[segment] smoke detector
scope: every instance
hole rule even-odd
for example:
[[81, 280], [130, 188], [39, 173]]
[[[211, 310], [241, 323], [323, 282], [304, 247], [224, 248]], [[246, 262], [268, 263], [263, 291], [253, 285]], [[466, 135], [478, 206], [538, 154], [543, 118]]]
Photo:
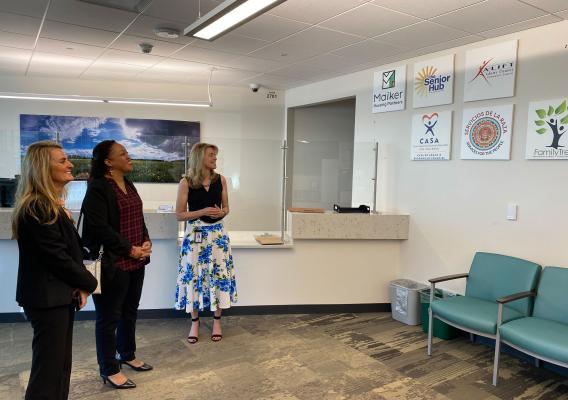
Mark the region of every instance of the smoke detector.
[[169, 39], [175, 39], [180, 37], [180, 30], [179, 30], [175, 28], [159, 27], [154, 29], [154, 33], [159, 37]]

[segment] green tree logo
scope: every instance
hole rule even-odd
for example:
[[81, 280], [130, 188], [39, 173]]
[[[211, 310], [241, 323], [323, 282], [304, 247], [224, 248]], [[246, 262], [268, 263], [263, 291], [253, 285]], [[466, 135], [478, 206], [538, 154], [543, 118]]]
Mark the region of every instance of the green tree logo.
[[536, 132], [541, 135], [546, 133], [549, 130], [544, 126], [547, 125], [553, 134], [553, 139], [551, 145], [545, 147], [551, 147], [557, 149], [564, 146], [559, 145], [559, 141], [566, 131], [566, 124], [568, 124], [568, 113], [563, 116], [567, 109], [566, 99], [557, 107], [549, 106], [548, 110], [542, 109], [538, 109], [535, 111], [539, 118], [539, 120], [534, 121], [537, 126], [542, 127], [536, 130]]

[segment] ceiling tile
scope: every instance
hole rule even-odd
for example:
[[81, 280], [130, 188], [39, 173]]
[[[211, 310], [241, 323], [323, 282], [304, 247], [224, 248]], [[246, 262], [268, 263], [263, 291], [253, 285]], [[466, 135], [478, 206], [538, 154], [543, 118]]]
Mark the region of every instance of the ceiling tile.
[[479, 33], [479, 35], [487, 38], [500, 36], [533, 28], [557, 22], [562, 21], [562, 18], [552, 15], [545, 15], [547, 16], [540, 17], [506, 26], [491, 30]]
[[310, 59], [302, 61], [303, 65], [311, 66], [331, 71], [335, 71], [342, 72], [349, 70], [354, 66], [359, 64], [362, 62], [360, 60], [347, 57], [343, 57], [333, 54], [329, 53], [329, 54], [320, 55]]
[[49, 0], [4, 0], [0, 2], [0, 11], [5, 12], [18, 14], [35, 17], [41, 18], [44, 13]]
[[152, 55], [165, 57], [182, 48], [185, 45], [180, 44], [136, 36], [126, 35], [121, 35], [113, 44], [110, 48], [138, 53], [142, 53], [139, 46], [140, 43], [146, 43], [154, 45], [151, 52]]
[[82, 73], [81, 78], [90, 79], [134, 79], [138, 73], [144, 71], [144, 67], [140, 66], [109, 62], [108, 60], [102, 60], [97, 60], [97, 61], [85, 71]]
[[474, 4], [479, 3], [486, 0], [437, 0], [434, 2], [429, 2], [422, 0], [376, 0], [372, 2], [374, 4], [386, 7], [390, 9], [402, 12], [422, 18], [430, 18], [449, 12]]
[[155, 0], [143, 14], [157, 18], [162, 19], [180, 22], [184, 24], [184, 28], [189, 25], [197, 19], [199, 4], [201, 7], [201, 15], [204, 15], [220, 3], [218, 0], [201, 0], [197, 1], [179, 0]]
[[379, 58], [386, 57], [402, 52], [402, 50], [371, 39], [333, 51], [332, 53], [336, 55], [357, 60], [361, 63], [367, 61]]
[[190, 45], [175, 53], [172, 58], [202, 63], [217, 65], [235, 58], [237, 55], [230, 53], [222, 52], [214, 50], [201, 48]]
[[269, 44], [270, 42], [254, 38], [238, 35], [234, 33], [230, 33], [210, 42], [201, 39], [197, 39], [192, 44], [192, 46], [207, 48], [239, 54], [247, 54], [253, 51]]
[[333, 17], [354, 7], [364, 4], [368, 0], [288, 0], [268, 12], [275, 15], [303, 22], [315, 24], [327, 19]]
[[78, 77], [91, 62], [90, 60], [86, 59], [56, 55], [46, 53], [36, 52], [33, 56], [28, 75], [33, 76], [73, 77], [74, 78]]
[[0, 31], [15, 33], [33, 36], [37, 36], [38, 31], [41, 23], [41, 19], [32, 17], [0, 12]]
[[481, 36], [475, 35], [470, 35], [464, 37], [452, 40], [446, 41], [433, 45], [425, 47], [420, 49], [420, 54], [428, 54], [456, 47], [464, 46], [465, 45], [483, 40], [485, 39]]
[[9, 75], [17, 74], [21, 74], [25, 73], [29, 58], [31, 54], [31, 50], [25, 50], [8, 47], [0, 46], [0, 74], [11, 74]]
[[[183, 36], [183, 30], [187, 25], [178, 21], [167, 20], [143, 15], [137, 19], [129, 29], [125, 33], [129, 35], [144, 37], [152, 39], [158, 39], [173, 43], [186, 44], [191, 43], [194, 39], [189, 37]], [[170, 28], [177, 29], [180, 33], [180, 37], [172, 39], [158, 37], [154, 32], [154, 28]]]
[[53, 0], [46, 17], [49, 20], [104, 30], [115, 32], [120, 32], [136, 17], [136, 13], [126, 11], [97, 5], [75, 0]]
[[219, 70], [215, 70], [213, 76], [212, 81], [212, 85], [225, 85], [229, 84], [233, 85], [237, 85], [239, 81], [253, 77], [258, 75], [256, 72], [250, 71], [231, 69], [221, 69]]
[[104, 48], [102, 47], [93, 46], [77, 43], [76, 43], [44, 38], [39, 38], [36, 50], [42, 52], [47, 53], [60, 54], [66, 56], [83, 58], [92, 60], [99, 56], [103, 52]]
[[543, 10], [551, 13], [555, 13], [561, 11], [568, 10], [568, 2], [565, 0], [520, 0], [523, 2], [534, 6]]
[[269, 59], [276, 61], [286, 60], [285, 62], [292, 63], [321, 54], [361, 41], [359, 37], [317, 27], [313, 27], [309, 29], [275, 43], [252, 53], [250, 56]]
[[300, 80], [293, 78], [285, 77], [277, 75], [269, 74], [263, 74], [257, 76], [245, 79], [240, 82], [247, 83], [255, 83], [260, 85], [268, 89], [284, 89], [291, 88], [304, 85], [310, 82], [307, 80]]
[[321, 26], [344, 32], [355, 34], [367, 37], [372, 37], [406, 26], [422, 21], [421, 19], [373, 5], [363, 5], [326, 21], [321, 24]]
[[287, 64], [287, 63], [268, 60], [246, 56], [241, 56], [222, 63], [223, 65], [239, 69], [258, 72], [268, 72], [275, 69], [280, 68]]
[[284, 18], [269, 14], [264, 14], [260, 16], [234, 30], [234, 33], [241, 35], [260, 39], [271, 42], [278, 40], [311, 26], [311, 25], [304, 23]]
[[277, 70], [271, 71], [271, 74], [302, 80], [312, 80], [318, 77], [324, 76], [328, 76], [335, 71], [326, 70], [324, 69], [306, 65], [300, 63], [282, 68]]
[[376, 37], [377, 40], [402, 49], [409, 50], [415, 49], [443, 42], [449, 40], [458, 38], [468, 36], [468, 33], [430, 22], [422, 22], [417, 24], [404, 28]]
[[204, 77], [209, 77], [212, 66], [210, 65], [179, 60], [168, 59], [152, 67], [149, 71], [155, 72], [166, 73], [176, 73], [191, 74], [200, 75]]
[[17, 48], [24, 49], [33, 49], [35, 41], [35, 36], [22, 35], [13, 33], [4, 32], [0, 31], [0, 46], [4, 46]]
[[52, 21], [45, 21], [44, 28], [43, 26], [41, 37], [58, 40], [85, 44], [102, 47], [105, 47], [118, 35], [114, 32], [100, 30]]
[[165, 59], [154, 55], [147, 54], [143, 54], [135, 53], [112, 49], [105, 52], [96, 63], [105, 63], [103, 62], [126, 64], [143, 67], [147, 68]]
[[487, 0], [487, 1], [440, 16], [432, 19], [431, 21], [473, 33], [477, 33], [542, 16], [546, 13], [532, 6], [513, 0]]

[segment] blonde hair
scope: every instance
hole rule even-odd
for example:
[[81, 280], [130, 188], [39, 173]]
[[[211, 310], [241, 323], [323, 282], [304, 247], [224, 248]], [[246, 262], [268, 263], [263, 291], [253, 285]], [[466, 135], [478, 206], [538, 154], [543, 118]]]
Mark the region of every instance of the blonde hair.
[[18, 238], [18, 228], [22, 218], [27, 214], [42, 224], [54, 224], [58, 217], [61, 209], [61, 200], [65, 193], [59, 194], [52, 179], [50, 165], [52, 149], [62, 149], [61, 145], [52, 141], [40, 141], [30, 145], [24, 158], [22, 166], [21, 176], [17, 187], [15, 207], [12, 216], [12, 232], [14, 240]]
[[[204, 178], [203, 173], [203, 164], [205, 156], [207, 150], [211, 148], [217, 153], [219, 148], [215, 145], [206, 143], [198, 143], [192, 146], [189, 158], [188, 167], [185, 177], [188, 181], [188, 183], [191, 188], [199, 188], [202, 186]], [[215, 181], [218, 177], [214, 170], [210, 170], [210, 178], [211, 182]]]

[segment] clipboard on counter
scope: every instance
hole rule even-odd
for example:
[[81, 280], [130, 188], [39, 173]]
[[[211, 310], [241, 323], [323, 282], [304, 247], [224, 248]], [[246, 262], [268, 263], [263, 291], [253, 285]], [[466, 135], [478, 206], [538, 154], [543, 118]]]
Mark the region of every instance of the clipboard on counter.
[[280, 245], [284, 243], [281, 237], [276, 235], [265, 234], [261, 235], [254, 236], [255, 240], [262, 245]]

